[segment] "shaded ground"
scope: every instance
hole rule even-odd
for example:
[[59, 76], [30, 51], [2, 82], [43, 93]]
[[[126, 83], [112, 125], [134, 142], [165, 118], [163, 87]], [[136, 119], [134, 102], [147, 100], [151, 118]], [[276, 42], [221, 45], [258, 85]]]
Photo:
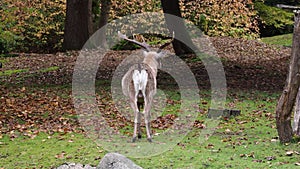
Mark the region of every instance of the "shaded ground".
[[[79, 52], [70, 52], [68, 53], [59, 53], [54, 55], [44, 54], [21, 54], [17, 57], [2, 58], [3, 67], [0, 71], [4, 74], [11, 70], [24, 70], [13, 74], [0, 76], [1, 89], [0, 92], [0, 124], [2, 133], [10, 133], [12, 137], [16, 136], [15, 131], [19, 131], [30, 136], [35, 136], [38, 132], [43, 131], [51, 132], [56, 131], [62, 132], [77, 131], [81, 131], [75, 118], [76, 115], [73, 107], [71, 93], [71, 87], [73, 68]], [[255, 90], [271, 92], [280, 92], [284, 84], [287, 71], [289, 57], [291, 52], [291, 48], [266, 45], [257, 41], [251, 41], [229, 38], [210, 38], [217, 51], [223, 63], [226, 75], [228, 89], [239, 90]], [[125, 56], [131, 55], [131, 51], [110, 51], [106, 56], [102, 62], [97, 75], [97, 79], [109, 80], [112, 76], [113, 72]], [[205, 69], [202, 63], [194, 55], [189, 55], [184, 58], [197, 78], [198, 84], [200, 89], [209, 89], [209, 80]], [[98, 102], [105, 107], [107, 100]], [[112, 107], [106, 111], [115, 111]], [[163, 79], [162, 74], [159, 74], [159, 79]], [[40, 131], [32, 130], [39, 127]]]
[[[265, 91], [281, 91], [284, 84], [287, 73], [288, 62], [291, 51], [291, 49], [287, 47], [272, 46], [256, 41], [252, 41], [222, 37], [223, 38], [212, 38], [210, 39], [215, 47], [217, 52], [222, 61], [225, 70], [228, 88], [231, 89], [249, 89]], [[58, 85], [71, 84], [73, 69], [78, 53], [76, 52], [71, 52], [69, 53], [59, 53], [54, 55], [48, 54], [21, 54], [17, 57], [5, 58], [6, 62], [1, 70], [1, 71], [12, 70], [28, 69], [28, 72], [13, 74], [10, 76], [0, 76], [1, 83], [9, 86], [17, 84], [21, 84], [31, 86], [35, 84]], [[106, 56], [102, 62], [97, 75], [99, 79], [110, 79], [115, 69], [125, 57], [131, 54], [131, 51], [110, 51]], [[206, 71], [202, 63], [193, 55], [189, 55], [183, 59], [188, 63], [196, 77], [200, 88], [205, 88], [209, 87], [209, 83]], [[55, 67], [59, 67], [59, 70], [51, 71], [43, 71], [50, 67]]]

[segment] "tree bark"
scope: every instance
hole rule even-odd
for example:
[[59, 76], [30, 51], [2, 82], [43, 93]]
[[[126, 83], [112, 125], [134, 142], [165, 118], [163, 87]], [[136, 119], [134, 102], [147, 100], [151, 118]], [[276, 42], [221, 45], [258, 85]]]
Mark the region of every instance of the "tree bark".
[[295, 109], [294, 116], [293, 131], [295, 135], [300, 136], [300, 88], [298, 89], [298, 93], [297, 95]]
[[111, 0], [100, 0], [101, 6], [100, 16], [99, 21], [99, 28], [103, 27], [104, 26], [108, 23], [109, 14], [111, 6]]
[[[174, 49], [177, 56], [178, 55], [179, 56], [185, 54], [193, 53], [193, 51], [190, 47], [194, 46], [187, 31], [184, 23], [183, 20], [178, 23], [178, 22], [173, 20], [173, 18], [169, 17], [167, 16], [169, 15], [165, 15], [165, 19], [169, 30], [171, 31], [169, 32], [175, 32], [175, 38], [177, 37], [181, 37], [176, 39], [175, 39], [172, 43]], [[161, 2], [163, 10], [164, 13], [176, 16], [182, 18], [182, 17], [179, 5], [179, 1], [177, 0], [171, 0], [173, 1], [167, 0], [161, 0]], [[185, 42], [189, 44], [187, 44], [183, 43], [177, 39], [184, 39]]]
[[89, 37], [92, 32], [92, 0], [67, 0], [67, 6], [66, 17], [64, 35], [64, 41], [63, 46], [65, 50], [80, 50], [88, 39], [89, 39]]
[[106, 25], [108, 22], [110, 9], [111, 7], [111, 0], [100, 0], [101, 6], [100, 16], [99, 21], [99, 28], [101, 29], [100, 34], [99, 41], [100, 39], [100, 45], [105, 46], [106, 44]]
[[292, 135], [291, 116], [294, 104], [295, 104], [296, 98], [300, 84], [300, 16], [297, 12], [295, 15], [295, 20], [293, 37], [293, 41], [291, 59], [288, 76], [287, 79], [283, 92], [278, 102], [278, 104], [276, 108], [276, 121], [277, 129], [280, 141], [280, 142], [285, 143], [290, 142], [292, 139]]

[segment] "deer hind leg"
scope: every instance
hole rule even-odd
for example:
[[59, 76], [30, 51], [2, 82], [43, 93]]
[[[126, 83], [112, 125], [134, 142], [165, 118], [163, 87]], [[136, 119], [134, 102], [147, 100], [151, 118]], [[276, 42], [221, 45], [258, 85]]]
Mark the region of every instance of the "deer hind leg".
[[138, 121], [137, 129], [138, 137], [140, 140], [142, 138], [141, 129], [141, 125], [140, 127], [141, 123], [141, 112], [140, 112], [142, 108], [142, 104], [138, 99], [137, 105], [139, 110], [137, 119]]
[[130, 104], [134, 112], [134, 130], [133, 135], [132, 142], [135, 142], [137, 137], [137, 130], [140, 130], [140, 121], [139, 110], [138, 108], [136, 99], [134, 99], [130, 101]]
[[145, 99], [145, 107], [144, 111], [145, 123], [147, 135], [147, 140], [150, 142], [152, 142], [151, 129], [151, 113], [150, 111], [152, 102], [152, 98], [148, 98], [150, 99]]

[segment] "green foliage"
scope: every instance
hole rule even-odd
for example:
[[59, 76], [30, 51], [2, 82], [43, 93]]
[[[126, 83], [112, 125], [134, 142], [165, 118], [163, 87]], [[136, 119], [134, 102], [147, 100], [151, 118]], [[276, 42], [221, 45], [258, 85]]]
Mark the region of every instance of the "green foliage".
[[65, 13], [65, 6], [66, 0], [26, 0], [24, 1], [8, 0], [3, 2], [1, 10], [0, 8], [0, 13], [4, 14], [1, 18], [2, 27], [4, 27], [0, 33], [0, 35], [9, 35], [7, 36], [1, 36], [0, 42], [4, 48], [3, 51], [8, 52], [14, 49], [21, 51], [31, 51], [36, 52], [40, 51], [47, 52], [51, 52], [52, 50], [56, 50], [60, 48], [62, 43]]
[[93, 23], [98, 23], [98, 21], [100, 17], [100, 8], [99, 3], [100, 5], [100, 0], [92, 0], [92, 12], [93, 16], [92, 20], [93, 18]]
[[14, 12], [14, 8], [12, 8], [6, 4], [1, 4], [0, 13], [3, 14], [0, 18], [0, 54], [6, 54], [10, 51], [14, 50], [17, 44], [17, 40], [19, 39], [19, 35], [18, 37], [15, 32], [11, 31], [14, 27], [16, 21], [14, 19], [9, 13], [13, 13]]
[[274, 35], [290, 33], [293, 31], [293, 23], [294, 23], [293, 19], [294, 13], [290, 12], [280, 9], [276, 7], [268, 6], [262, 2], [258, 1], [254, 3], [255, 5], [255, 9], [258, 11], [260, 28], [261, 32], [261, 36], [274, 36]]
[[242, 1], [238, 0], [191, 0], [187, 1], [181, 0], [180, 3], [181, 3], [182, 13], [184, 17], [191, 21], [196, 25], [200, 27], [207, 35], [212, 36], [225, 36], [238, 37], [255, 38], [259, 36], [259, 31], [256, 19], [255, 20], [256, 13], [254, 10], [252, 0], [246, 0]]
[[11, 32], [10, 31], [6, 31], [2, 26], [0, 22], [0, 54], [7, 54], [8, 52], [13, 50], [14, 48], [15, 50], [15, 45], [17, 44], [16, 40], [18, 37]]

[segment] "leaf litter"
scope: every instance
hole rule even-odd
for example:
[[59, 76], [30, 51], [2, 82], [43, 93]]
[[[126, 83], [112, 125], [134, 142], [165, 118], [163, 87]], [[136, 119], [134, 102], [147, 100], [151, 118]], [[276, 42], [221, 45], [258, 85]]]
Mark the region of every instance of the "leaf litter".
[[[0, 83], [1, 87], [0, 96], [0, 131], [0, 135], [6, 133], [10, 134], [12, 138], [16, 137], [20, 134], [26, 135], [32, 138], [40, 132], [45, 132], [49, 133], [58, 132], [64, 133], [69, 132], [84, 132], [77, 119], [75, 110], [73, 106], [71, 88], [73, 69], [79, 52], [71, 51], [66, 53], [46, 54], [25, 54], [21, 53], [18, 57], [7, 58], [7, 62], [0, 71], [19, 69], [28, 69], [30, 72], [23, 72], [13, 74], [9, 77], [5, 76], [0, 76]], [[290, 48], [279, 47], [267, 45], [260, 42], [229, 38], [211, 38], [212, 41], [223, 63], [229, 89], [249, 89], [267, 91], [280, 91], [283, 86], [285, 80], [290, 52]], [[108, 91], [102, 90], [98, 99], [98, 107], [105, 112], [105, 116], [111, 127], [115, 127], [121, 129], [128, 125], [132, 125], [133, 121], [127, 119], [117, 110], [110, 99], [111, 97]], [[124, 58], [132, 53], [132, 51], [109, 51], [105, 56], [100, 66], [96, 78], [99, 80], [111, 80], [114, 71]], [[208, 76], [204, 66], [201, 61], [195, 61], [195, 55], [185, 55], [184, 59], [194, 73], [200, 88], [210, 88]], [[152, 121], [152, 127], [159, 129], [163, 129], [167, 128], [173, 124], [176, 116], [172, 114], [158, 117]], [[197, 120], [194, 124], [194, 128], [205, 128], [203, 121]], [[59, 68], [47, 71], [41, 71], [54, 66]], [[164, 77], [158, 76], [158, 82], [163, 83]], [[174, 105], [174, 101], [169, 99], [167, 102]]]

